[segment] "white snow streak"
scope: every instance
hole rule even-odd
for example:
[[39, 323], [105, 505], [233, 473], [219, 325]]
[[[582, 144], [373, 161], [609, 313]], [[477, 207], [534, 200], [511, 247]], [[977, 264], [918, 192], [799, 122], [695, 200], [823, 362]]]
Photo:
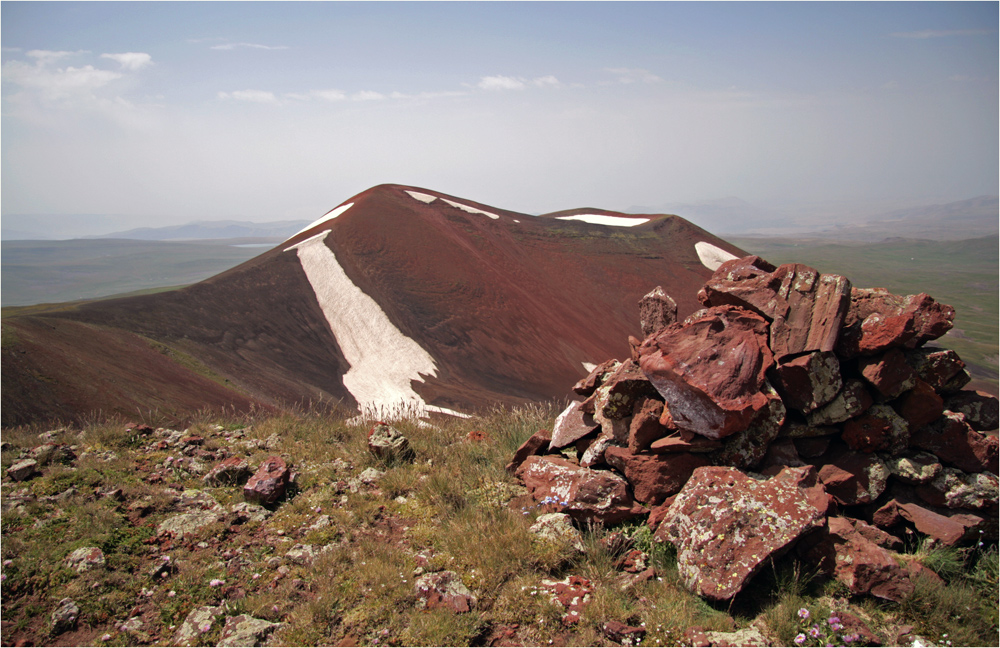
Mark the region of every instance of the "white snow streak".
[[703, 265], [710, 270], [714, 271], [726, 261], [738, 258], [734, 255], [721, 249], [714, 245], [703, 241], [695, 244], [695, 249]]
[[585, 362], [581, 363], [583, 367], [588, 374], [594, 370], [598, 365], [591, 363]]
[[435, 201], [438, 197], [431, 195], [413, 191], [405, 190], [405, 193], [409, 194], [413, 198], [421, 202], [429, 204]]
[[632, 227], [646, 223], [652, 219], [646, 218], [632, 218], [617, 216], [590, 214], [556, 217], [559, 220], [573, 220], [602, 225], [624, 227]]
[[320, 218], [304, 228], [291, 237], [288, 238], [293, 238], [321, 224], [337, 217], [347, 211], [355, 203], [348, 203], [335, 208], [328, 212]]
[[342, 379], [346, 388], [358, 402], [362, 412], [414, 410], [418, 412], [433, 411], [461, 415], [443, 408], [429, 407], [410, 385], [412, 380], [424, 380], [421, 374], [436, 376], [436, 364], [430, 354], [396, 328], [374, 300], [350, 281], [332, 250], [323, 243], [330, 230], [325, 231], [289, 247], [285, 251], [295, 250], [325, 317], [350, 367]]
[[472, 207], [455, 202], [442, 198], [445, 202], [454, 207], [465, 211], [469, 213], [486, 215], [492, 219], [497, 220], [500, 218], [498, 215]]

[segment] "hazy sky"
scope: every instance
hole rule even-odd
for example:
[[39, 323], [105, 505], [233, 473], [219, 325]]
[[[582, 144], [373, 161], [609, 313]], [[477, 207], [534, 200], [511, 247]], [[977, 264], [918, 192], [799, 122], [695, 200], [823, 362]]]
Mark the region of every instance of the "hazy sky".
[[942, 202], [998, 192], [998, 3], [672, 3], [176, 2], [2, 2], [2, 213], [136, 214], [135, 226], [227, 218], [258, 220], [313, 219], [354, 194], [385, 181], [417, 185], [509, 209], [535, 213], [580, 206], [614, 209], [736, 196], [760, 205], [824, 202]]

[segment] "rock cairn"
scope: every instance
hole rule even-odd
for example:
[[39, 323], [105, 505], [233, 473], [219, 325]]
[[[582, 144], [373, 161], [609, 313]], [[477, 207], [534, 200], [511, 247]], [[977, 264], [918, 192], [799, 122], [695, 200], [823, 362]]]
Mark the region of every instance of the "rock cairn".
[[559, 415], [552, 430], [536, 433], [517, 452], [507, 469], [519, 478], [542, 510], [568, 514], [576, 524], [613, 523], [645, 515], [656, 540], [675, 544], [680, 574], [690, 590], [717, 602], [733, 598], [765, 564], [789, 552], [847, 585], [851, 592], [899, 601], [913, 590], [912, 579], [928, 573], [914, 562], [905, 567], [889, 552], [903, 547], [902, 537], [919, 534], [946, 545], [996, 541], [998, 490], [998, 446], [996, 434], [999, 406], [994, 396], [963, 389], [972, 379], [955, 351], [925, 346], [952, 328], [955, 310], [924, 295], [897, 296], [883, 289], [857, 289], [843, 276], [823, 274], [802, 264], [772, 265], [757, 256], [724, 262], [697, 295], [705, 308], [677, 322], [675, 302], [658, 287], [639, 302], [644, 340], [630, 338], [631, 358], [603, 362], [572, 389], [581, 397]]

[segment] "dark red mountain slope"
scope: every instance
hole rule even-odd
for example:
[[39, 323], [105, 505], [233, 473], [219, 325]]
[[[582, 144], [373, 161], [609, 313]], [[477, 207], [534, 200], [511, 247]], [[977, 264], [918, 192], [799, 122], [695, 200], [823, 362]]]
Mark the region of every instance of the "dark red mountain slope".
[[[659, 284], [676, 299], [682, 316], [699, 308], [693, 296], [711, 273], [694, 248], [698, 242], [738, 256], [743, 252], [676, 216], [625, 215], [602, 210], [580, 209], [533, 217], [418, 188], [384, 184], [355, 196], [322, 221], [276, 248], [209, 280], [173, 292], [92, 303], [44, 315], [7, 319], [3, 359], [3, 424], [9, 425], [47, 418], [77, 416], [93, 411], [133, 413], [147, 402], [179, 416], [201, 407], [275, 405], [313, 401], [382, 408], [399, 401], [466, 411], [496, 403], [566, 397], [568, 386], [587, 373], [584, 364], [628, 355], [627, 335], [639, 335], [637, 299]], [[102, 348], [101, 363], [80, 382], [59, 367], [87, 361], [96, 345]], [[565, 219], [574, 215], [611, 216], [612, 226]], [[128, 344], [102, 344], [97, 337], [117, 335]], [[140, 380], [124, 371], [135, 367], [149, 367]], [[128, 387], [112, 389], [108, 381], [126, 382]], [[176, 367], [167, 372], [160, 359]], [[160, 403], [166, 393], [174, 404]]]

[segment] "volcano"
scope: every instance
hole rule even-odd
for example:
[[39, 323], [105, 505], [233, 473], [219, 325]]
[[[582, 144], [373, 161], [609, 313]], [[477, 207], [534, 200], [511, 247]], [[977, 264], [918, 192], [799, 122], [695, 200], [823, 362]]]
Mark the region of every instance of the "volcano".
[[399, 408], [459, 415], [495, 405], [565, 398], [571, 385], [605, 358], [629, 356], [628, 335], [640, 336], [638, 300], [658, 284], [676, 300], [680, 318], [700, 308], [693, 295], [723, 260], [746, 253], [679, 217], [670, 215], [640, 215], [585, 208], [534, 216], [501, 209], [419, 187], [380, 184], [349, 199], [276, 248], [208, 280], [171, 292], [85, 303], [4, 319], [2, 425], [58, 420], [71, 421], [97, 414], [131, 416], [152, 412], [182, 418], [204, 408], [250, 409], [312, 404], [337, 404], [373, 413]]

